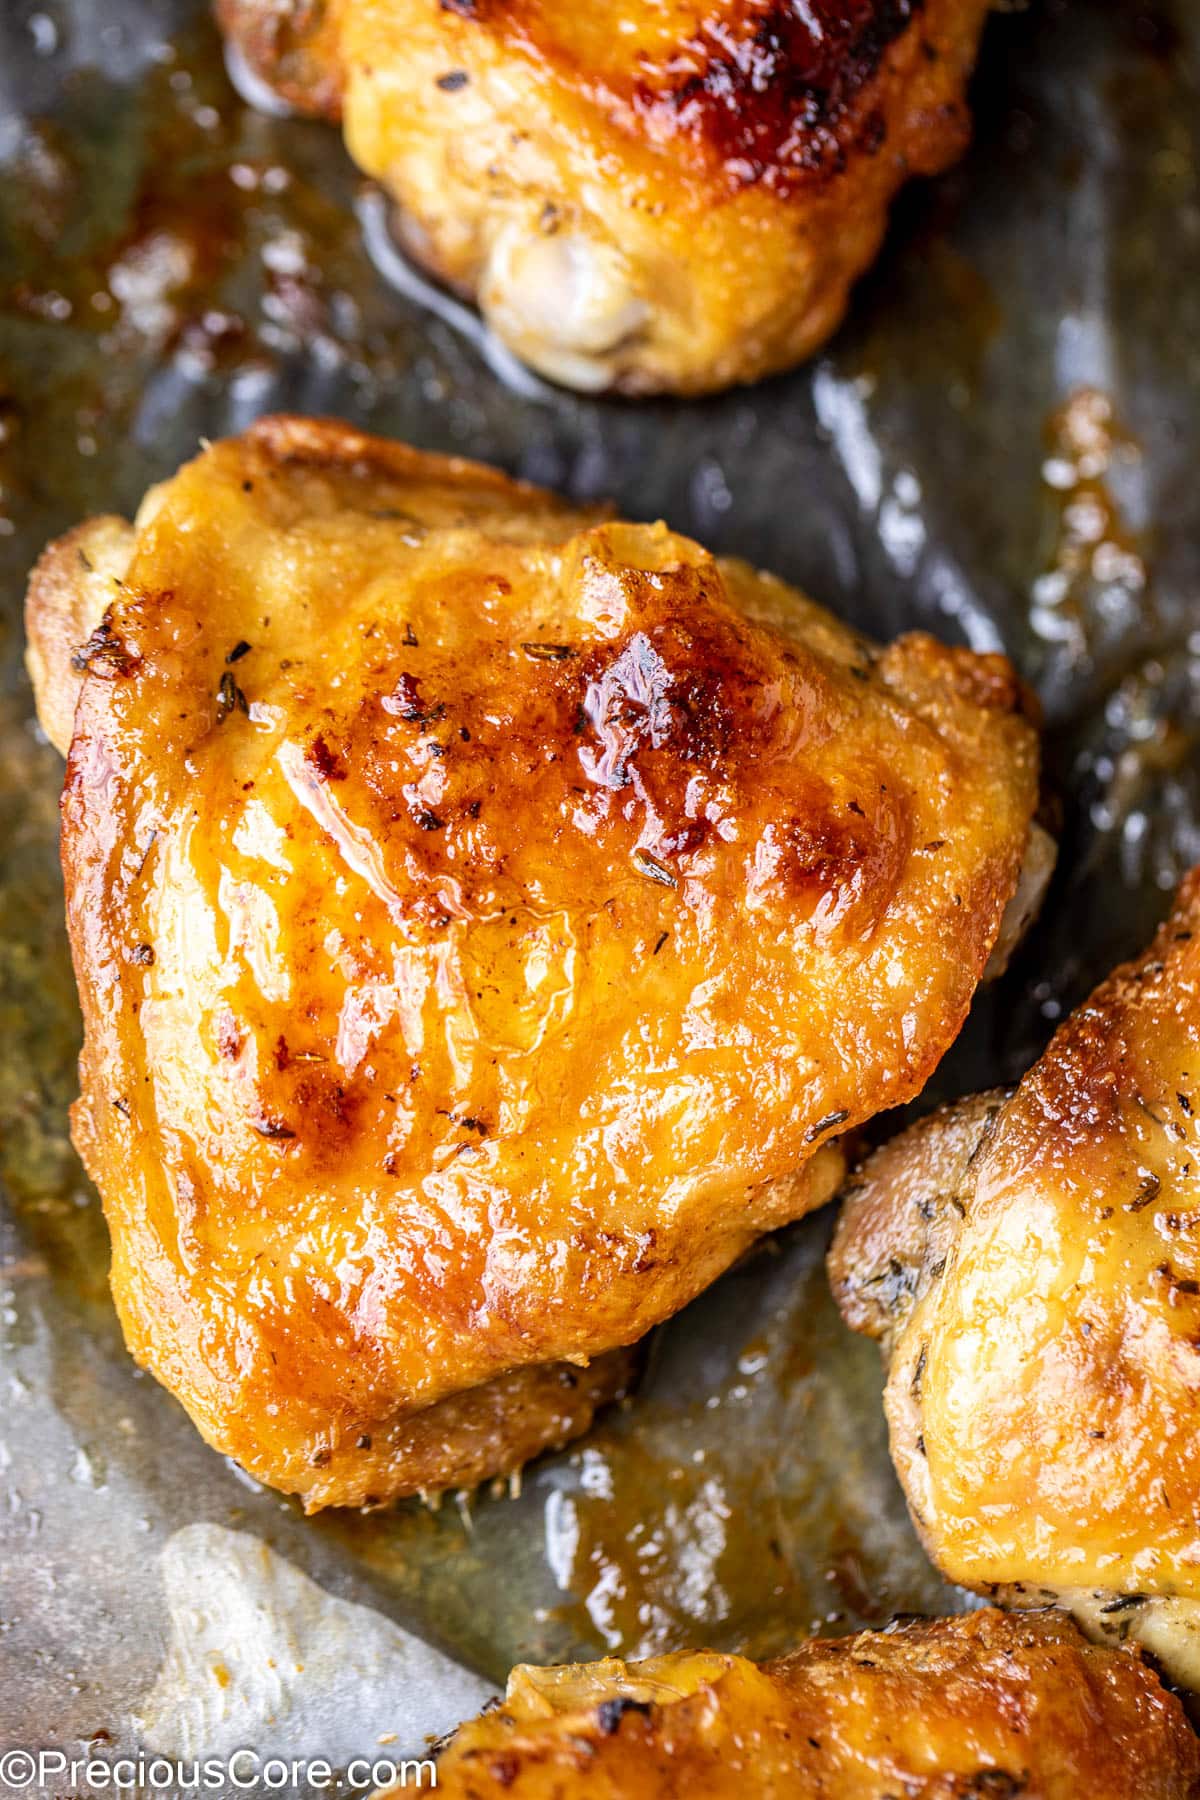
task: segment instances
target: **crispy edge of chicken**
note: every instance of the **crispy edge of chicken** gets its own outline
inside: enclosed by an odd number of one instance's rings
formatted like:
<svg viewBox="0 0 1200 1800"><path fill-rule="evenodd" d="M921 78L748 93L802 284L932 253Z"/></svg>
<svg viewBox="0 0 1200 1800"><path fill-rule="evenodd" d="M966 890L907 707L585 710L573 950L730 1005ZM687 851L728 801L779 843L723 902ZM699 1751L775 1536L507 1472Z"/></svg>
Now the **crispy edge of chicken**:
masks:
<svg viewBox="0 0 1200 1800"><path fill-rule="evenodd" d="M517 1667L501 1705L453 1733L437 1762L438 1791L451 1800L569 1800L584 1793L593 1800L745 1800L891 1800L1133 1800L1193 1800L1200 1791L1200 1748L1180 1705L1137 1652L1091 1646L1062 1613L1008 1614L987 1610L833 1640L812 1640L793 1653L760 1666L736 1655L688 1651L627 1665L615 1659L554 1668Z"/></svg>
<svg viewBox="0 0 1200 1800"><path fill-rule="evenodd" d="M132 1350L185 1399L206 1436L265 1480L301 1491L308 1505L371 1503L405 1492L461 1485L515 1467L547 1443L559 1443L587 1426L594 1406L625 1383L629 1367L625 1351L590 1341L582 1354L593 1359L585 1373L550 1357L544 1365L511 1368L389 1420L361 1419L345 1443L319 1435L302 1455L267 1455L248 1432L252 1409L242 1401L232 1427L225 1416L222 1381L205 1375L215 1399L188 1392L203 1359L195 1323L174 1339L187 1318L194 1277L154 1299L162 1258L144 1238L144 1213L121 1200L125 1126L112 1109L113 1049L92 1005L88 1028L100 1047L84 1060L84 1099L74 1111L75 1138L107 1201L115 1248L114 1287ZM75 757L74 830L113 800L110 779L125 752L107 724L109 704L135 659L124 656L122 630L154 635L158 565L138 561L138 546L170 544L159 528L174 502L169 482L148 494L134 528L103 519L51 547L32 577L28 607L29 659L43 721L66 749L73 700L87 683L87 717ZM370 484L381 482L394 502L396 481L454 482L496 519L509 507L529 516L522 535L594 529L594 519L477 466L423 456L329 423L281 419L261 421L245 438L217 448L196 466L222 470L222 501L233 541L239 509L264 503L240 496L264 481L331 482L339 493L362 485L363 518L379 522ZM979 706L977 728L989 730L989 707L1018 714L1023 703L1005 664L914 640L883 655L922 706L954 708ZM758 1233L823 1203L840 1179L841 1150L814 1144L805 1168L750 1188L745 1232L726 1250L711 1241L689 1292L705 1284ZM855 659L857 640L800 596L736 563L711 564L701 557L700 567L718 569L733 598L776 628L794 611L796 627ZM73 913L77 963L87 1012L93 943L101 942L106 889L90 850L81 862L68 839L68 893L72 867L84 874L95 905L80 895ZM954 921L955 954L986 956L1016 874L988 882L987 918L974 916L975 900ZM655 528L616 527L618 543L640 546L667 569L673 555L700 556L698 549ZM1012 738L1009 751L1029 808L1036 789L1036 757L1028 727L1014 719L993 729ZM173 606L190 579L186 562L172 569L162 604ZM922 1070L940 1055L941 1041L918 1047ZM629 1337L639 1337L661 1312L630 1321ZM186 605L179 622L184 638L196 636ZM102 773L98 788L78 782L89 767ZM228 680L218 656L212 674L213 690ZM333 1380L326 1356L319 1362L321 1387ZM840 1116L820 1121L827 1136L845 1121ZM941 701L932 698L939 679L948 685ZM81 652L68 649L91 626ZM237 618L221 625L232 641ZM245 526L255 541L269 535Z"/></svg>
<svg viewBox="0 0 1200 1800"><path fill-rule="evenodd" d="M1168 918L1144 954L1114 972L1068 1020L1014 1093L984 1094L932 1115L877 1151L850 1183L829 1259L830 1282L847 1323L879 1340L890 1367L885 1399L893 1456L916 1524L931 1557L950 1578L1014 1605L1063 1604L1097 1638L1140 1641L1183 1685L1200 1692L1200 1159L1193 1108L1200 1109L1200 870L1185 879Z"/></svg>
<svg viewBox="0 0 1200 1800"><path fill-rule="evenodd" d="M350 154L399 201L401 235L408 250L454 288L475 299L498 338L547 377L580 390L699 393L757 379L808 357L841 322L852 286L878 252L892 198L910 175L939 173L961 154L970 132L964 93L987 10L986 0L926 0L921 4L712 0L700 7L675 3L638 15L610 0L584 7L562 0L216 0L221 26L255 72L294 105L342 119Z"/></svg>

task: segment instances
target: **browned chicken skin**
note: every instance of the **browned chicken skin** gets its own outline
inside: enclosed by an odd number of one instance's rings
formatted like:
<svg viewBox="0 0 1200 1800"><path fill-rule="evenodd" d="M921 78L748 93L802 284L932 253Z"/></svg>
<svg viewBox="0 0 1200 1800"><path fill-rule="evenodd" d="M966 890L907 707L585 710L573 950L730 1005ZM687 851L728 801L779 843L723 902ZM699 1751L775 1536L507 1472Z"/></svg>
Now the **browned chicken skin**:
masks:
<svg viewBox="0 0 1200 1800"><path fill-rule="evenodd" d="M1172 914L1144 955L1115 973L1064 1026L1012 1097L995 1093L934 1116L877 1153L851 1187L830 1259L831 1278L848 1323L881 1339L892 1362L886 1397L893 1456L928 1552L950 1578L1023 1605L1058 1597L1095 1634L1141 1640L1179 1680L1200 1691L1200 962L1199 870L1184 882Z"/></svg>
<svg viewBox="0 0 1200 1800"><path fill-rule="evenodd" d="M86 1027L74 1136L104 1198L113 1240L113 1288L131 1349L181 1398L211 1443L311 1506L354 1504L481 1479L577 1432L628 1373L624 1349L685 1303L765 1232L823 1202L842 1178L838 1133L917 1092L959 1029L1017 883L1037 790L1037 742L1010 666L913 636L880 652L781 583L658 527L604 523L478 466L422 455L334 424L276 418L210 450L149 496L134 528L102 520L52 546L32 578L27 615L41 716L63 744L77 689L62 818L68 920ZM73 661L63 647L90 605L91 636Z"/></svg>
<svg viewBox="0 0 1200 1800"><path fill-rule="evenodd" d="M398 199L407 247L446 281L476 299L501 340L551 378L582 389L699 392L754 379L807 357L840 322L852 284L877 253L891 199L910 174L938 172L962 151L969 127L963 94L988 6L977 0L658 0L356 0L216 0L221 23L253 68L292 103L342 120L351 154Z"/></svg>
<svg viewBox="0 0 1200 1800"><path fill-rule="evenodd" d="M1179 1704L1135 1653L1090 1647L1062 1615L1009 1616L989 1611L833 1641L816 1640L761 1668L740 1657L706 1652L677 1654L627 1666L613 1659L588 1666L514 1670L502 1708L460 1728L438 1762L438 1793L453 1800L789 1800L1193 1800L1200 1791L1200 1749Z"/></svg>

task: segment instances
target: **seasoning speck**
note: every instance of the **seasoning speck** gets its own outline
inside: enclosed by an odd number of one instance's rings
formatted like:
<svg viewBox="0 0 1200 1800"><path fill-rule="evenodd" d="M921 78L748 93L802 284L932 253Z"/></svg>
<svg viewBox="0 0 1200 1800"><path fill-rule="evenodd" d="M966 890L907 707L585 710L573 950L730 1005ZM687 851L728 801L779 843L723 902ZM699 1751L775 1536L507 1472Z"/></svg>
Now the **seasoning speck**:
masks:
<svg viewBox="0 0 1200 1800"><path fill-rule="evenodd" d="M606 1736L613 1735L619 1731L623 1718L630 1713L649 1715L652 1709L649 1703L637 1700L628 1696L619 1696L602 1701L597 1708L597 1723L601 1732Z"/></svg>
<svg viewBox="0 0 1200 1800"><path fill-rule="evenodd" d="M221 677L218 689L216 713L217 724L222 724L233 712L238 711L248 715L248 704L245 695L230 672L226 670Z"/></svg>
<svg viewBox="0 0 1200 1800"><path fill-rule="evenodd" d="M677 887L677 878L664 864L644 850L639 849L634 852L633 860L640 872L659 884L672 888Z"/></svg>
<svg viewBox="0 0 1200 1800"><path fill-rule="evenodd" d="M536 661L555 662L567 660L576 653L570 645L535 642L523 642L520 647L529 658Z"/></svg>

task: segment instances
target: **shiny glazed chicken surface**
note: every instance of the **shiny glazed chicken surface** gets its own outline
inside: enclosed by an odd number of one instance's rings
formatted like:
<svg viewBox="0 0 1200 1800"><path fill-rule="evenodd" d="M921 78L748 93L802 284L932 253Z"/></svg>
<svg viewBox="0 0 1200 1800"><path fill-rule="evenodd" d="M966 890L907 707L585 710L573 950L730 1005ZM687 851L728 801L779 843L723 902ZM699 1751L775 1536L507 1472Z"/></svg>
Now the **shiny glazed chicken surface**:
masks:
<svg viewBox="0 0 1200 1800"><path fill-rule="evenodd" d="M908 175L940 171L963 150L969 127L963 94L988 6L977 0L710 0L706 3L548 0L216 0L222 26L254 70L292 103L342 120L351 155L397 198L405 246L444 280L478 301L493 329L517 354L553 379L581 389L698 392L756 378L808 356L840 322L851 286L879 249L890 201Z"/></svg>
<svg viewBox="0 0 1200 1800"><path fill-rule="evenodd" d="M213 1445L314 1508L473 1483L574 1434L628 1375L625 1349L705 1286L761 1234L824 1201L842 1177L838 1134L918 1090L959 1028L1017 883L1037 790L1037 742L1010 666L913 635L880 651L780 582L659 527L604 522L477 466L423 455L334 424L279 418L212 448L147 497L135 526L94 520L47 551L28 593L30 663L45 724L69 753L62 817L68 921L86 1028L73 1135L107 1206L117 1303L132 1352L175 1392Z"/></svg>
<svg viewBox="0 0 1200 1800"><path fill-rule="evenodd" d="M848 1323L881 1339L891 1360L886 1400L894 1459L926 1548L950 1578L1022 1605L1060 1598L1094 1634L1141 1640L1181 1682L1200 1690L1200 1112L1200 871L1185 880L1171 915L1145 954L1109 978L1063 1027L1013 1095L991 1094L928 1119L876 1154L851 1186L830 1259L831 1278Z"/></svg>
<svg viewBox="0 0 1200 1800"><path fill-rule="evenodd" d="M1062 1615L1007 1616L992 1610L833 1641L813 1640L794 1653L761 1666L734 1655L683 1653L628 1666L612 1659L592 1665L514 1670L502 1708L460 1728L438 1762L438 1791L452 1800L568 1800L579 1794L599 1800L692 1800L969 1800L1188 1800L1200 1792L1200 1749L1178 1701L1134 1652L1091 1647Z"/></svg>

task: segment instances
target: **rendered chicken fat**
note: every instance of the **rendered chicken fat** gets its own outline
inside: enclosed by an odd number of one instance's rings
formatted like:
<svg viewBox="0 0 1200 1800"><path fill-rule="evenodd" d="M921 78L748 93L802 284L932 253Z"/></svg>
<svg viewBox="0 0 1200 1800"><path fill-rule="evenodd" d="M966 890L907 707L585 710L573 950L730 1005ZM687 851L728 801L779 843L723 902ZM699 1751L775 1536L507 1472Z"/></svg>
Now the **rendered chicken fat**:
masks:
<svg viewBox="0 0 1200 1800"><path fill-rule="evenodd" d="M74 1136L104 1198L113 1239L113 1287L129 1342L225 1453L316 1507L470 1483L576 1434L630 1373L627 1348L726 1269L756 1237L823 1202L841 1179L840 1132L917 1092L960 1027L1017 884L1037 794L1037 740L1010 666L915 635L879 651L784 585L659 527L609 523L475 466L421 455L332 424L276 418L210 450L149 496L134 530L101 520L49 550L29 589L30 658L43 719L60 733L78 689L63 806L63 854L71 937L86 1026ZM64 646L96 599L92 539L124 550L76 659Z"/></svg>
<svg viewBox="0 0 1200 1800"><path fill-rule="evenodd" d="M550 378L586 390L701 392L756 378L808 356L840 322L853 283L877 253L892 196L910 175L941 170L962 150L969 129L963 94L988 6L978 0L712 0L631 8L621 0L581 5L567 0L216 0L222 26L256 73L297 106L343 119L350 154L394 195L405 215L399 232L409 249L456 289L476 298L499 338Z"/></svg>

